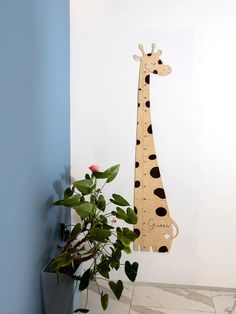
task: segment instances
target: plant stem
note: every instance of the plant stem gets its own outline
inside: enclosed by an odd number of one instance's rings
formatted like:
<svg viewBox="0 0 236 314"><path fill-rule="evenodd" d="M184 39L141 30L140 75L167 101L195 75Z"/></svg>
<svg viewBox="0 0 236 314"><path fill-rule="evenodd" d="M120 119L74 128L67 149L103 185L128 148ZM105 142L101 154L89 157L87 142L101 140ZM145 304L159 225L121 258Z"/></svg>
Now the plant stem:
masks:
<svg viewBox="0 0 236 314"><path fill-rule="evenodd" d="M99 294L101 294L100 291L100 289L96 279L95 278L95 283L96 283Z"/></svg>
<svg viewBox="0 0 236 314"><path fill-rule="evenodd" d="M106 184L106 182L105 182L100 189L101 191L103 189Z"/></svg>
<svg viewBox="0 0 236 314"><path fill-rule="evenodd" d="M85 308L87 308L88 300L88 287L87 289L87 293L86 297Z"/></svg>
<svg viewBox="0 0 236 314"><path fill-rule="evenodd" d="M82 244L87 241L87 237L84 238L76 243L74 246L76 248Z"/></svg>

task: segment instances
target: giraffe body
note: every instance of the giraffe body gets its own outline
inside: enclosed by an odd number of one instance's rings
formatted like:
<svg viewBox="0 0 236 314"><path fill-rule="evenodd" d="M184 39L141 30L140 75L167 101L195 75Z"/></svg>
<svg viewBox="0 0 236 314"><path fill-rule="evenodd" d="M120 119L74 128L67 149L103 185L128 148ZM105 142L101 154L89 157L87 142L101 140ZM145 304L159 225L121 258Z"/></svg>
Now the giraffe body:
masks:
<svg viewBox="0 0 236 314"><path fill-rule="evenodd" d="M134 230L137 234L137 238L134 243L134 250L148 251L151 249L156 252L164 253L170 250L173 238L177 236L178 228L176 224L170 216L168 206L155 150L152 130L150 96L149 90L151 73L162 75L168 75L171 71L170 66L164 65L160 59L161 51L154 52L155 46L153 43L152 48L152 53L145 54L142 45L139 46L143 53L143 57L134 56L135 60L140 60L140 65L138 99L137 132L135 175L135 185L134 202L135 210L138 216L138 223L134 226Z"/></svg>

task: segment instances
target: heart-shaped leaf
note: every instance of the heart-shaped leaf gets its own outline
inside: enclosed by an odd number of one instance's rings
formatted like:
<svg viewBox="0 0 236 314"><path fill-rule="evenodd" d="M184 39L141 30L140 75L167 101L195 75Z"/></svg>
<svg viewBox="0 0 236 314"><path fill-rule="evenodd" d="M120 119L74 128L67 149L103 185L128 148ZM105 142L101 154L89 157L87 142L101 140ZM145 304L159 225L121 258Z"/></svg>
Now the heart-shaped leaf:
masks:
<svg viewBox="0 0 236 314"><path fill-rule="evenodd" d="M97 271L104 277L108 279L109 279L109 275L110 269L108 260L104 259L106 260L104 260L100 263L97 266Z"/></svg>
<svg viewBox="0 0 236 314"><path fill-rule="evenodd" d="M129 207L128 207L126 211L127 212L128 220L127 218L126 222L132 224L137 224L138 220L138 218L133 209Z"/></svg>
<svg viewBox="0 0 236 314"><path fill-rule="evenodd" d="M113 282L114 281L109 281L109 286L118 300L119 300L122 294L124 288L123 286L123 282L120 280L118 280L117 283Z"/></svg>
<svg viewBox="0 0 236 314"><path fill-rule="evenodd" d="M73 184L77 190L78 190L83 194L85 195L91 193L92 191L95 187L94 183L93 185L93 180L91 179L83 179L85 180L80 180L73 183Z"/></svg>
<svg viewBox="0 0 236 314"><path fill-rule="evenodd" d="M128 206L130 205L129 202L120 195L116 194L112 194L113 199L110 199L111 202L117 205L122 206Z"/></svg>
<svg viewBox="0 0 236 314"><path fill-rule="evenodd" d="M79 313L77 312L83 313L87 313L90 311L87 309L76 309L76 311L75 309L73 313Z"/></svg>
<svg viewBox="0 0 236 314"><path fill-rule="evenodd" d="M136 262L135 261L132 265L129 261L126 261L125 264L125 272L130 281L134 282L136 278L137 274L138 267L138 263Z"/></svg>
<svg viewBox="0 0 236 314"><path fill-rule="evenodd" d="M103 293L102 291L101 298L101 304L104 311L107 309L108 305L108 303L109 299L108 294L103 294Z"/></svg>
<svg viewBox="0 0 236 314"><path fill-rule="evenodd" d="M73 195L74 191L74 186L71 188L69 188L65 189L64 194L64 198L67 198Z"/></svg>
<svg viewBox="0 0 236 314"><path fill-rule="evenodd" d="M109 173L107 170L103 172L93 172L94 177L96 177L98 179L104 179L108 178L109 174Z"/></svg>
<svg viewBox="0 0 236 314"><path fill-rule="evenodd" d="M88 287L91 274L91 270L89 269L87 269L83 274L80 280L79 290L82 291L86 289L88 288L86 287Z"/></svg>
<svg viewBox="0 0 236 314"><path fill-rule="evenodd" d="M117 230L117 234L118 240L120 240L125 247L129 247L130 243L134 241L136 238L137 237L134 231L132 231L128 228L122 228L122 229L118 227L116 230Z"/></svg>
<svg viewBox="0 0 236 314"><path fill-rule="evenodd" d="M117 217L119 219L121 219L125 221L129 218L128 217L125 211L119 207L117 207L116 210L117 210L116 212L114 211L110 212L113 213L111 214Z"/></svg>
<svg viewBox="0 0 236 314"><path fill-rule="evenodd" d="M114 180L117 175L118 174L120 165L117 165L113 166L106 171L109 173L108 177L106 181L106 183L108 183Z"/></svg>
<svg viewBox="0 0 236 314"><path fill-rule="evenodd" d="M99 242L106 242L106 239L111 236L111 231L107 229L94 228L94 229L89 230L89 233L93 239L94 240L98 241Z"/></svg>
<svg viewBox="0 0 236 314"><path fill-rule="evenodd" d="M82 227L80 223L77 223L72 230L70 235L72 239L73 238L75 237L81 232L82 228Z"/></svg>
<svg viewBox="0 0 236 314"><path fill-rule="evenodd" d="M100 195L98 198L97 206L100 210L104 211L106 207L106 203L105 199L103 195Z"/></svg>
<svg viewBox="0 0 236 314"><path fill-rule="evenodd" d="M80 205L75 207L75 209L78 215L83 219L87 217L91 212L92 214L93 208L94 210L94 205L89 202L85 202L81 204Z"/></svg>
<svg viewBox="0 0 236 314"><path fill-rule="evenodd" d="M71 196L61 200L59 200L53 203L54 205L59 206L57 205L62 205L68 207L74 207L79 205L80 203L81 196L79 195L74 195L72 196Z"/></svg>

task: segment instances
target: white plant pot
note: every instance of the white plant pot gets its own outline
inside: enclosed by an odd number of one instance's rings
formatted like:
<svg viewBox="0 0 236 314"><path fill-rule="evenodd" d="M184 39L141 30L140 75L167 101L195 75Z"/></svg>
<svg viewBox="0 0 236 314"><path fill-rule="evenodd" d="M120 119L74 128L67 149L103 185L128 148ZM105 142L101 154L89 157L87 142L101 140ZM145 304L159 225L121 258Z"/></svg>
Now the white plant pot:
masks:
<svg viewBox="0 0 236 314"><path fill-rule="evenodd" d="M76 283L74 280L67 275L61 273L59 277L59 282L58 282L56 273L50 272L50 261L41 272L42 293L43 293L44 308L45 314L73 314L73 303L74 287Z"/></svg>

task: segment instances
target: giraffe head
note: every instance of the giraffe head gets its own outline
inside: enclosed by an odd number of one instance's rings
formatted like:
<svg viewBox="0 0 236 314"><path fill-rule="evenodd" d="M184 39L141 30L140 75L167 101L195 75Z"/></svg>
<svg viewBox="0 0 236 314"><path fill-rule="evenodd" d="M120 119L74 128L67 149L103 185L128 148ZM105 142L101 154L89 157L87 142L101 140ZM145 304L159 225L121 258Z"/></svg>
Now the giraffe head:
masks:
<svg viewBox="0 0 236 314"><path fill-rule="evenodd" d="M152 45L152 52L147 54L146 54L142 45L140 43L139 48L142 52L142 56L133 55L135 56L133 56L135 60L140 61L146 70L150 73L158 74L162 76L167 75L170 73L171 73L171 67L168 65L163 64L160 58L160 56L162 53L162 51L158 49L156 53L155 50L156 46L154 42Z"/></svg>

